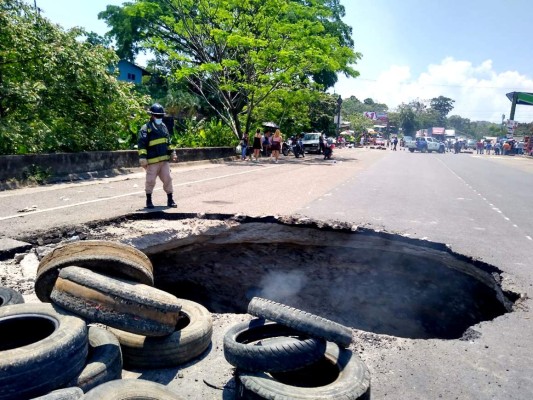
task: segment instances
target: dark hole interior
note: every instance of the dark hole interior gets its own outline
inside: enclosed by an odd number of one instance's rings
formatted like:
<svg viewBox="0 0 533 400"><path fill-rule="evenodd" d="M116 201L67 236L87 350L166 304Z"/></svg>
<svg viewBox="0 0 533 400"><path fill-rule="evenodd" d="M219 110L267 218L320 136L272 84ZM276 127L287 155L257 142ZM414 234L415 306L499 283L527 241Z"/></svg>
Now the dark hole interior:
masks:
<svg viewBox="0 0 533 400"><path fill-rule="evenodd" d="M179 316L175 329L175 331L179 331L183 329L189 325L190 324L190 320L188 316L185 314L180 312Z"/></svg>
<svg viewBox="0 0 533 400"><path fill-rule="evenodd" d="M299 387L318 387L325 386L334 382L339 377L339 371L336 365L334 365L331 361L324 357L318 362L304 368L294 371L279 373L272 373L270 374L273 378L282 383L287 385Z"/></svg>
<svg viewBox="0 0 533 400"><path fill-rule="evenodd" d="M403 245L389 241L369 241L358 247L285 243L268 244L262 243L239 243L217 244L201 242L152 255L156 286L177 296L201 303L214 313L245 313L250 299L254 296L260 296L298 308L364 331L410 338L434 338L451 339L460 338L469 327L482 321L492 319L508 311L500 299L505 297L496 285L487 286L487 279L478 279L481 273L492 279L488 273L479 271L475 265L457 259L442 251L420 247L420 251L403 251ZM335 243L327 238L328 232L321 232L324 237L322 243ZM454 268L448 265L453 257Z"/></svg>
<svg viewBox="0 0 533 400"><path fill-rule="evenodd" d="M0 319L0 351L14 349L34 343L44 339L52 334L55 330L57 325L57 321L41 316L34 316L16 315L18 316L7 317Z"/></svg>

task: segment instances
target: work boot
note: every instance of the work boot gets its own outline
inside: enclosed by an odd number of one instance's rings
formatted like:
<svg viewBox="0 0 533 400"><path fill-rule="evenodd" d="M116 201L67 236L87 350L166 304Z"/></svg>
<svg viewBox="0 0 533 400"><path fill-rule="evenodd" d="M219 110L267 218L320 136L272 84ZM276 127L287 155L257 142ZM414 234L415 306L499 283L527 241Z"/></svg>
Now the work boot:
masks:
<svg viewBox="0 0 533 400"><path fill-rule="evenodd" d="M168 207L177 208L177 204L176 204L173 199L173 195L174 194L171 193L167 194L167 205Z"/></svg>
<svg viewBox="0 0 533 400"><path fill-rule="evenodd" d="M151 209L155 208L152 202L152 194L146 194L146 208Z"/></svg>

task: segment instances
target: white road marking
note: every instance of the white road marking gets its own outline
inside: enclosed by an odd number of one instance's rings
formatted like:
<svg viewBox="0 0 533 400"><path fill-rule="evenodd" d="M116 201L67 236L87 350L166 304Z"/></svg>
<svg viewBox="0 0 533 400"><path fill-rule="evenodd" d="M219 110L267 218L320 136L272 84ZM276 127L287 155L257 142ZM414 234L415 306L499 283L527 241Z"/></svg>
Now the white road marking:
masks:
<svg viewBox="0 0 533 400"><path fill-rule="evenodd" d="M491 208L494 211L498 213L507 221L511 222L510 218L506 217L500 209L496 207L491 203L484 197L473 188L472 188L470 184L467 183L441 160L439 160L445 167L447 169L455 176L460 180L469 188L474 192L478 194ZM518 225L513 223L513 228L518 228ZM525 236L529 240L533 240L530 236ZM480 230L485 229L483 228L475 228L473 229ZM461 199L463 198L459 198L457 199Z"/></svg>
<svg viewBox="0 0 533 400"><path fill-rule="evenodd" d="M119 195L90 200L73 204L65 205L27 212L22 215L18 214L4 217L0 217L0 221L23 217L25 216L58 210L75 207L77 206L91 204L131 196L135 196L141 194L145 194L144 190ZM273 166L269 166L264 168L245 171L209 178L202 179L195 181L186 182L172 185L174 187L178 187L201 183L225 178L235 176L264 171L266 169L278 168L280 166L277 165ZM158 191L164 190L160 187L153 190Z"/></svg>

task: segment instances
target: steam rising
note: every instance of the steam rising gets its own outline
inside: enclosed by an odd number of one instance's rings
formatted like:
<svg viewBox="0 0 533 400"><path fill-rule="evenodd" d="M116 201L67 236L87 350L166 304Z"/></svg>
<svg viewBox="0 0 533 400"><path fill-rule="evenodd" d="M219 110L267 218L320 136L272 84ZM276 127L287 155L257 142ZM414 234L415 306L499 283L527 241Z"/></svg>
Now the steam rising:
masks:
<svg viewBox="0 0 533 400"><path fill-rule="evenodd" d="M259 289L257 296L283 303L291 302L289 301L297 296L302 289L307 283L308 279L302 271L290 271L288 272L270 272L265 276L262 279L259 285Z"/></svg>

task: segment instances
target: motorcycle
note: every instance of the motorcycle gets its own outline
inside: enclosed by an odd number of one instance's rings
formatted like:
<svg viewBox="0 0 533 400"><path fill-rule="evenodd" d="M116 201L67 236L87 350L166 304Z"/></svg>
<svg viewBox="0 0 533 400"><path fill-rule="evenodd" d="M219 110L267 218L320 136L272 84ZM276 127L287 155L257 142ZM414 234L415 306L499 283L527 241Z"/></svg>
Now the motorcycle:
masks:
<svg viewBox="0 0 533 400"><path fill-rule="evenodd" d="M282 149L281 151L284 156L288 156L291 152L292 153L294 154L292 146L289 141L290 140L287 140L282 143Z"/></svg>
<svg viewBox="0 0 533 400"><path fill-rule="evenodd" d="M294 138L292 144L293 152L296 158L299 158L300 155L305 158L305 153L302 141L299 139Z"/></svg>
<svg viewBox="0 0 533 400"><path fill-rule="evenodd" d="M333 149L335 148L335 144L331 141L328 140L324 142L324 160L330 160L333 154Z"/></svg>

